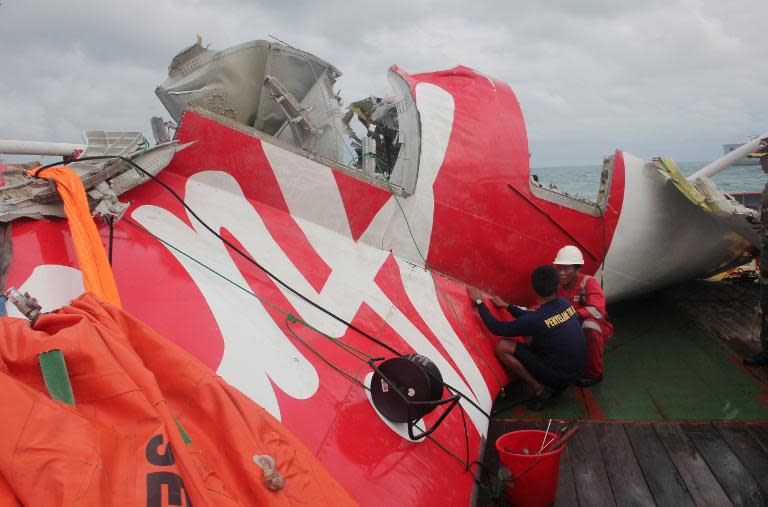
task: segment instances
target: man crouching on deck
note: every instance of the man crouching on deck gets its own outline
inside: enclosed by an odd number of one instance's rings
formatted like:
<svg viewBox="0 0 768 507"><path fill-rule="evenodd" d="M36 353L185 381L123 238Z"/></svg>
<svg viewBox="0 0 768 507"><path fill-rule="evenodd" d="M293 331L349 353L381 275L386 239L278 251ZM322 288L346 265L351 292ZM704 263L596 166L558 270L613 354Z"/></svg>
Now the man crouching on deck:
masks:
<svg viewBox="0 0 768 507"><path fill-rule="evenodd" d="M507 339L499 340L495 349L497 357L513 380L519 379L527 383L533 390L534 397L527 406L533 410L541 410L543 403L555 393L561 391L574 382L581 376L586 361L586 347L581 325L570 302L557 296L559 278L556 270L550 265L543 265L534 269L531 276L531 283L539 298L539 308L533 312L506 304L506 310L517 319L510 322L499 321L492 315L481 299L482 293L477 289L469 288L469 295L473 299L486 326L494 335L506 337L531 337L529 344ZM493 302L498 305L496 297Z"/></svg>
<svg viewBox="0 0 768 507"><path fill-rule="evenodd" d="M590 387L603 381L604 370L603 353L605 343L613 337L613 325L607 320L606 307L606 300L600 282L595 278L580 272L584 262L582 253L576 246L568 245L559 250L553 262L558 273L560 282L558 296L562 297L569 301L575 308L585 336L587 355L583 376L575 382L578 387Z"/></svg>

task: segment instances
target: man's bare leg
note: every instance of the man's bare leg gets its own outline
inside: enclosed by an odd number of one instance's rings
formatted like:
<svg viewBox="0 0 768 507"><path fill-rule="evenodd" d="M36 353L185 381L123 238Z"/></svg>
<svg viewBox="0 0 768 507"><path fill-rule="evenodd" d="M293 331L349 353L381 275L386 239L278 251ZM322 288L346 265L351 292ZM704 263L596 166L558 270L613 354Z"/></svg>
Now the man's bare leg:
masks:
<svg viewBox="0 0 768 507"><path fill-rule="evenodd" d="M502 339L496 344L495 351L497 357L508 373L513 378L518 378L530 385L535 396L539 396L544 390L544 386L533 377L514 355L517 343L515 341Z"/></svg>

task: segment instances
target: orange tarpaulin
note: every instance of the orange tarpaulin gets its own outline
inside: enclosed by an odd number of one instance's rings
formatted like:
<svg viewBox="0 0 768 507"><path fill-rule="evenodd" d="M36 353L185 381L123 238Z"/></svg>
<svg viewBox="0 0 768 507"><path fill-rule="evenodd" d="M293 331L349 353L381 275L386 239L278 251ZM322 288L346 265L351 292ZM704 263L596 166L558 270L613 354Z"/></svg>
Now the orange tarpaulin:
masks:
<svg viewBox="0 0 768 507"><path fill-rule="evenodd" d="M53 179L64 204L64 210L67 216L75 251L82 274L86 291L92 292L99 295L104 300L117 306L121 306L119 295L112 271L99 234L92 218L83 184L79 176L70 169L62 166L49 168L38 172L38 168L30 169L28 173L44 179Z"/></svg>
<svg viewBox="0 0 768 507"><path fill-rule="evenodd" d="M198 360L122 310L87 293L59 311L39 317L33 329L22 319L0 318L0 404L3 408L0 436L0 500L9 487L23 505L185 505L206 506L275 505L357 505L354 501L301 442L262 408L230 386ZM72 406L49 399L41 374L37 355L54 348L63 351L77 405ZM285 481L284 490L272 491L265 486L263 473L253 460L254 455L271 455Z"/></svg>

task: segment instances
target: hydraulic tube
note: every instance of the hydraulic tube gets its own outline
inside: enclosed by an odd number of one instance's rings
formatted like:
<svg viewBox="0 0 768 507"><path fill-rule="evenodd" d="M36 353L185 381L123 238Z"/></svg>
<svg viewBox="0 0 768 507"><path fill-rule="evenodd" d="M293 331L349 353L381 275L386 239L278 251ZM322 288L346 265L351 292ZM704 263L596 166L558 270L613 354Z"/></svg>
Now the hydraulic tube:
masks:
<svg viewBox="0 0 768 507"><path fill-rule="evenodd" d="M0 140L0 154L13 155L30 155L53 156L71 156L77 151L81 151L85 150L85 144L45 142L33 141L10 140Z"/></svg>
<svg viewBox="0 0 768 507"><path fill-rule="evenodd" d="M768 139L768 133L766 133L730 152L716 161L712 162L687 178L689 181L693 181L697 178L702 177L711 177L732 165L739 160L745 157L757 149L757 148L764 139Z"/></svg>

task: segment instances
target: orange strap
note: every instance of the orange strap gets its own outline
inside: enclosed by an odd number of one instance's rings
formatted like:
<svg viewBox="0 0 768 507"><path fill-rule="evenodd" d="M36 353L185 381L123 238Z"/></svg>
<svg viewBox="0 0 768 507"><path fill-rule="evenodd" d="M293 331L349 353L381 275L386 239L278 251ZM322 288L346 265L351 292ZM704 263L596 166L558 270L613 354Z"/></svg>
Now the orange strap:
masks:
<svg viewBox="0 0 768 507"><path fill-rule="evenodd" d="M103 300L121 308L119 295L112 270L107 258L101 239L91 214L83 184L79 176L66 166L60 166L47 169L36 175L37 168L27 171L31 175L46 179L53 179L64 204L64 210L67 216L77 257L83 277L85 289L98 295Z"/></svg>

